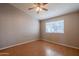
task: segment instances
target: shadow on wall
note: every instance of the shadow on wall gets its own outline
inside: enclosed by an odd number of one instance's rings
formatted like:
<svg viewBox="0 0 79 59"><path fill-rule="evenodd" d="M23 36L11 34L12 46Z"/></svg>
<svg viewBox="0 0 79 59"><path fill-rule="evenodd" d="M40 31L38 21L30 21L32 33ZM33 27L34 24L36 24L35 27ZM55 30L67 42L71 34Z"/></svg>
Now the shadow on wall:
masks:
<svg viewBox="0 0 79 59"><path fill-rule="evenodd" d="M0 48L4 48L8 46L18 44L19 42L23 42L27 41L25 42L33 40L37 40L39 36L39 24L38 20L33 19L32 17L26 14L24 14L26 13L22 11L9 4L0 4Z"/></svg>

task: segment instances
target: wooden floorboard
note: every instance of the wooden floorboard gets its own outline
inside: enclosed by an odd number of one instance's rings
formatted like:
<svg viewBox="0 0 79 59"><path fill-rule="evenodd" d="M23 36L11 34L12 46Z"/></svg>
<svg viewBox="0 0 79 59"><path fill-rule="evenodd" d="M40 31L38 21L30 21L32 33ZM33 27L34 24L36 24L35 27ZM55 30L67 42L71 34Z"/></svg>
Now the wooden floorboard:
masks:
<svg viewBox="0 0 79 59"><path fill-rule="evenodd" d="M5 55L12 56L79 56L79 49L75 49L63 46L55 44L50 43L45 41L39 40L37 41L36 41L29 43L21 45L14 47L6 49L0 51L0 55L4 55L3 56Z"/></svg>

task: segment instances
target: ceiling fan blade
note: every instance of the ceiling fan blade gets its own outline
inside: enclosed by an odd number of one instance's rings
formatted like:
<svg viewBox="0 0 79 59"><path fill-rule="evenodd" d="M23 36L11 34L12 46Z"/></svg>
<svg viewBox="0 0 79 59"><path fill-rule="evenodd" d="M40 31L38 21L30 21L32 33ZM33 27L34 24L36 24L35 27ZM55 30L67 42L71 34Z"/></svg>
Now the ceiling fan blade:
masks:
<svg viewBox="0 0 79 59"><path fill-rule="evenodd" d="M39 5L41 4L39 3L34 3L34 5L38 6Z"/></svg>
<svg viewBox="0 0 79 59"><path fill-rule="evenodd" d="M28 8L28 10L31 10L35 8L33 8Z"/></svg>
<svg viewBox="0 0 79 59"><path fill-rule="evenodd" d="M43 10L48 11L48 9L44 8L42 8Z"/></svg>
<svg viewBox="0 0 79 59"><path fill-rule="evenodd" d="M36 3L32 3L36 5L38 4Z"/></svg>
<svg viewBox="0 0 79 59"><path fill-rule="evenodd" d="M43 3L43 5L47 5L49 3Z"/></svg>

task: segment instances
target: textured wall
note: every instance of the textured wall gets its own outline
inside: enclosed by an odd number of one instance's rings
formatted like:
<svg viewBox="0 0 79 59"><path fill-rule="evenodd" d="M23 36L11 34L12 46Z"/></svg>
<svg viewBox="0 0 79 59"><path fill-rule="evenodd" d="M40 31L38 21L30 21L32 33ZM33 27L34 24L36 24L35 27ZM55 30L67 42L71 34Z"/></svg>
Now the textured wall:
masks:
<svg viewBox="0 0 79 59"><path fill-rule="evenodd" d="M39 36L39 24L38 20L33 19L33 18L26 14L22 11L14 7L9 4L0 4L0 48L3 48L8 46L17 44L18 43L24 42L27 41L25 42L32 40L37 40Z"/></svg>
<svg viewBox="0 0 79 59"><path fill-rule="evenodd" d="M72 13L65 15L57 17L50 19L46 20L42 20L40 21L41 27L41 38L49 41L61 44L64 44L69 46L78 47L79 49L79 12L75 12L73 13ZM45 30L45 23L48 22L56 20L54 21L59 20L64 20L64 33L63 34L61 33L46 33Z"/></svg>

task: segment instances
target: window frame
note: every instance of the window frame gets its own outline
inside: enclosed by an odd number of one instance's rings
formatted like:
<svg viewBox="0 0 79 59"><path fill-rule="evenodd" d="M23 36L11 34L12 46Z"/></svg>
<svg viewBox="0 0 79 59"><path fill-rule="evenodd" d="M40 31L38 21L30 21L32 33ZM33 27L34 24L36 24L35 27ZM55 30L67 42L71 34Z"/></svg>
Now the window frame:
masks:
<svg viewBox="0 0 79 59"><path fill-rule="evenodd" d="M47 22L45 23L45 31L46 33L64 33L64 20L56 20L57 21ZM47 24L55 24L56 27L58 27L58 26L56 26L57 24L54 23L57 23L57 22L59 23L59 22L63 22L63 25L61 26L59 25L61 27L61 30L59 30L59 31L61 31L61 32L58 32L58 28L56 32L54 28L54 31L47 31ZM53 29L50 29L53 30ZM52 25L51 26L52 26ZM54 27L54 26L53 27ZM62 27L63 26L63 27ZM62 30L63 29L63 30Z"/></svg>

